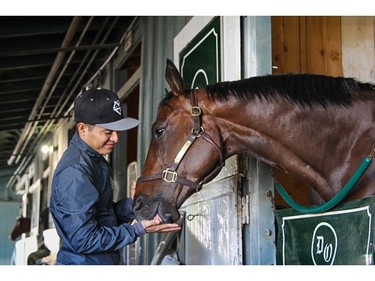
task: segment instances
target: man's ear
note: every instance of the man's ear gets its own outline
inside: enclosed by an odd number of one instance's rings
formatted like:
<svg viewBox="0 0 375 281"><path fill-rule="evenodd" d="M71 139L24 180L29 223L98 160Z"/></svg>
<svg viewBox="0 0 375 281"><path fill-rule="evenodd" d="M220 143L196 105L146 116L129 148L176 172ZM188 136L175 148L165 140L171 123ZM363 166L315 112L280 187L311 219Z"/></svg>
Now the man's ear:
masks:
<svg viewBox="0 0 375 281"><path fill-rule="evenodd" d="M77 131L78 132L80 136L84 136L88 130L88 126L85 123L81 122L76 125Z"/></svg>

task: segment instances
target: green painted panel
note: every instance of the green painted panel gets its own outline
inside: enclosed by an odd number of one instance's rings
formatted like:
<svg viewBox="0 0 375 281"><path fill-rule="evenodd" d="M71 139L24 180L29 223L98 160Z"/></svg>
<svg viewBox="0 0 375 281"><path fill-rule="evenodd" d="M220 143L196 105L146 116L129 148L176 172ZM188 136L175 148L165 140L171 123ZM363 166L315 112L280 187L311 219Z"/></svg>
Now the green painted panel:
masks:
<svg viewBox="0 0 375 281"><path fill-rule="evenodd" d="M194 37L192 41L187 44L185 48L181 51L179 56L180 60L180 70L185 84L185 88L189 89L197 87L203 87L209 84L212 84L220 81L220 52L221 54L220 45L220 17L215 17L205 28Z"/></svg>
<svg viewBox="0 0 375 281"><path fill-rule="evenodd" d="M368 265L374 263L373 256L374 211L375 201L375 197L370 197L365 199L348 202L339 206L328 212L319 214L302 214L292 209L281 210L275 211L277 226L277 264L292 265Z"/></svg>

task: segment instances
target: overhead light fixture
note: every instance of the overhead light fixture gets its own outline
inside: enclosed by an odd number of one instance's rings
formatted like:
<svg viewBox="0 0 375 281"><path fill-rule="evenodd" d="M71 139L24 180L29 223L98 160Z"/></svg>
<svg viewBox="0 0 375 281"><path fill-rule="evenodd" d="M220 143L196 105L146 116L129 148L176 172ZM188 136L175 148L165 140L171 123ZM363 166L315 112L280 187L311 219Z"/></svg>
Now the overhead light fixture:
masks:
<svg viewBox="0 0 375 281"><path fill-rule="evenodd" d="M52 145L44 145L41 147L41 151L43 154L52 153L58 148Z"/></svg>

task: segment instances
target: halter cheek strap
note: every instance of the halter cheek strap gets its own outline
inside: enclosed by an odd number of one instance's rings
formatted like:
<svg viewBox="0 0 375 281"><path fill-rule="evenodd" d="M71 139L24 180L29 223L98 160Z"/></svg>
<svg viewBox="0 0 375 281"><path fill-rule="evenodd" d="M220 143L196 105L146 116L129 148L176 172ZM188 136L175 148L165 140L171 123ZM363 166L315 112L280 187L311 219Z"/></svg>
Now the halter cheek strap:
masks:
<svg viewBox="0 0 375 281"><path fill-rule="evenodd" d="M169 183L178 183L188 187L192 189L197 192L201 190L202 185L213 179L225 164L223 157L223 153L221 149L212 139L205 131L201 125L200 117L202 113L201 109L198 105L197 99L196 90L193 90L191 97L192 108L191 109L191 114L193 117L194 122L194 126L190 135L182 147L177 154L171 167L164 169L162 173L151 175L145 175L138 178L137 183L149 181L159 180L163 180ZM182 177L178 175L177 170L181 162L185 155L196 139L201 137L208 142L214 146L216 150L218 150L220 157L220 164L207 176L203 180L199 181L192 181L186 178Z"/></svg>

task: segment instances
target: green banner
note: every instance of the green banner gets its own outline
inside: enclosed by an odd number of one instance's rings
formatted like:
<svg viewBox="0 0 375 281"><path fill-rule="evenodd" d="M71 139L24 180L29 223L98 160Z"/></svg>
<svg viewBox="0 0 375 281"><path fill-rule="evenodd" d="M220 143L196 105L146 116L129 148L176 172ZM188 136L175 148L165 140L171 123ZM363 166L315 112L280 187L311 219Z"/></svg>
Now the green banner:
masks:
<svg viewBox="0 0 375 281"><path fill-rule="evenodd" d="M361 200L353 201L342 204L331 211L319 214L302 214L292 209L280 210L275 211L275 215L277 223L277 264L282 265L369 265L374 263L373 258L373 234L374 226L373 217L375 201L375 196Z"/></svg>

